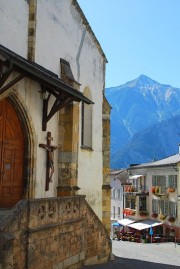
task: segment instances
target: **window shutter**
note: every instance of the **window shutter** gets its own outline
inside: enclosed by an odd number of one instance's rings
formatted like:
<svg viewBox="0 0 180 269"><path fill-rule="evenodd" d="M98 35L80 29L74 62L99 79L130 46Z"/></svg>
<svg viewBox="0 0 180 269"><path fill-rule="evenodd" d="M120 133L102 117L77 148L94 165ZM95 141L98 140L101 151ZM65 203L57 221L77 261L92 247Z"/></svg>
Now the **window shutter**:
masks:
<svg viewBox="0 0 180 269"><path fill-rule="evenodd" d="M164 200L164 214L167 215L168 215L168 201L166 200Z"/></svg>
<svg viewBox="0 0 180 269"><path fill-rule="evenodd" d="M152 186L156 186L156 177L154 176L152 176Z"/></svg>

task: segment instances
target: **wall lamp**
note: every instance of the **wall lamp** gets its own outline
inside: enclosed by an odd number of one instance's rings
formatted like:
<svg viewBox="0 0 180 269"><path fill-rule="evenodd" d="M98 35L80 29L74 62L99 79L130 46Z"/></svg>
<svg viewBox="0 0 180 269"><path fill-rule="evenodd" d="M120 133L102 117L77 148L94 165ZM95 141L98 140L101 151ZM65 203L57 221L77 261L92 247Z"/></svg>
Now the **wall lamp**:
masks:
<svg viewBox="0 0 180 269"><path fill-rule="evenodd" d="M48 92L45 90L43 89L39 91L40 97L42 100L46 100L48 97Z"/></svg>

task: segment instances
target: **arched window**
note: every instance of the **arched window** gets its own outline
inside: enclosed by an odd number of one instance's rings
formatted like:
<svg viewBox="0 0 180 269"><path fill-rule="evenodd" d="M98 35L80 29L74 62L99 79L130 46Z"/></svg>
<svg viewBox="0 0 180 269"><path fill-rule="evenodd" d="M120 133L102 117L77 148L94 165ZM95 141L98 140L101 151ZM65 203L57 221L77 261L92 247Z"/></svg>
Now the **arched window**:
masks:
<svg viewBox="0 0 180 269"><path fill-rule="evenodd" d="M92 105L87 104L83 102L82 103L82 111L81 132L81 146L84 147L88 148L92 148ZM91 92L90 92L89 88L85 88L84 93L83 91L84 96L91 100L92 100Z"/></svg>

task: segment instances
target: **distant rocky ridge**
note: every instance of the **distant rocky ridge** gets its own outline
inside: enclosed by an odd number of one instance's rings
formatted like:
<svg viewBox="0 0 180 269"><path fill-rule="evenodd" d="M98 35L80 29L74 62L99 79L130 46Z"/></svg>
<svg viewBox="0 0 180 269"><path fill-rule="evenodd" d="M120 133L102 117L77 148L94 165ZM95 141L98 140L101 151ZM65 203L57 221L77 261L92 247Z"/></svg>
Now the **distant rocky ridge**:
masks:
<svg viewBox="0 0 180 269"><path fill-rule="evenodd" d="M105 90L106 97L112 107L111 116L111 169L127 168L131 164L148 162L155 159L157 160L177 153L180 140L180 89L168 85L164 85L157 82L144 75L142 75L136 79L118 87L108 88Z"/></svg>

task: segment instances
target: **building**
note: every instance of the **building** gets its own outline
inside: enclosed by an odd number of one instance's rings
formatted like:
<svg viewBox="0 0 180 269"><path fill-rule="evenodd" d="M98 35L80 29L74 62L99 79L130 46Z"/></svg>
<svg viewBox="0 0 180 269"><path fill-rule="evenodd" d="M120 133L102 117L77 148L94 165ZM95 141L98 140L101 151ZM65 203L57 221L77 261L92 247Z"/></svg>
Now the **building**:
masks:
<svg viewBox="0 0 180 269"><path fill-rule="evenodd" d="M110 175L111 195L111 235L112 237L114 233L114 229L118 223L118 221L124 218L123 210L124 208L124 189L123 187L126 182L128 182L129 178L129 176L128 171L124 169L119 169L121 170L112 170L110 171Z"/></svg>
<svg viewBox="0 0 180 269"><path fill-rule="evenodd" d="M130 188L127 185L126 190L128 197L132 192L135 198L134 202L126 205L124 212L127 212L126 216L129 216L135 220L140 222L147 219L157 224L162 224L158 228L160 232L162 237L174 240L180 240L180 214L179 195L180 191L179 180L179 175L180 155L179 153L172 156L165 158L161 160L143 164L134 166L128 169L130 177L132 184ZM135 227L136 223L129 225L131 227Z"/></svg>
<svg viewBox="0 0 180 269"><path fill-rule="evenodd" d="M11 268L30 269L39 268L79 268L86 264L106 262L109 258L111 250L109 239L110 225L110 198L109 153L110 137L109 133L110 107L104 95L105 77L105 67L107 60L101 47L76 0L63 0L59 1L43 0L17 0L15 4L13 0L2 0L0 4L0 34L1 38L0 53L0 190L0 264L3 269Z"/></svg>

